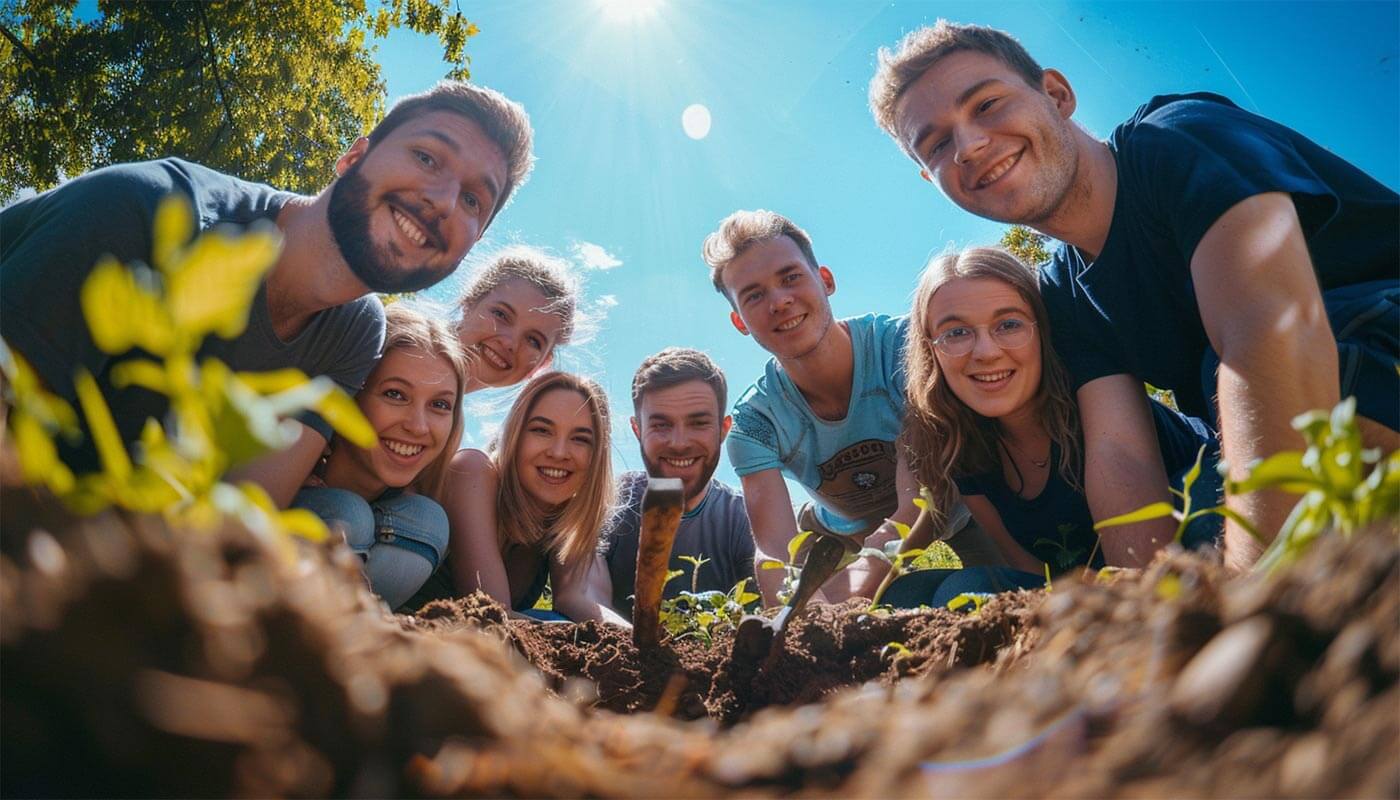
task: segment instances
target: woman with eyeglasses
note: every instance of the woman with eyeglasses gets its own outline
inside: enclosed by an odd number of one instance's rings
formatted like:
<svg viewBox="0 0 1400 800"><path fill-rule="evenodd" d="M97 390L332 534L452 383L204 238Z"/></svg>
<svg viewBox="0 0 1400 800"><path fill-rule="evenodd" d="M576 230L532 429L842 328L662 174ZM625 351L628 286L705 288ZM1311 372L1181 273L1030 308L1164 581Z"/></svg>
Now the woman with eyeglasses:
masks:
<svg viewBox="0 0 1400 800"><path fill-rule="evenodd" d="M1104 566L1103 547L1099 548L1083 486L1081 433L1076 405L1065 370L1051 346L1047 316L1033 271L1008 252L998 248L974 248L937 257L922 274L915 294L906 357L908 400L900 451L915 479L931 493L930 509L951 508L959 493L979 526L1002 553L1010 568L982 567L962 570L941 582L932 604L940 605L963 592L1042 587L1047 576L1081 565ZM1213 467L1218 446L1206 425L1153 401L1152 410L1167 474L1178 479L1191 468L1201 447L1206 447L1206 460L1194 491L1205 505L1215 505L1220 483ZM1220 531L1219 518L1208 516L1185 536L1187 547L1212 540ZM897 581L890 593L907 596L915 581L896 591Z"/></svg>

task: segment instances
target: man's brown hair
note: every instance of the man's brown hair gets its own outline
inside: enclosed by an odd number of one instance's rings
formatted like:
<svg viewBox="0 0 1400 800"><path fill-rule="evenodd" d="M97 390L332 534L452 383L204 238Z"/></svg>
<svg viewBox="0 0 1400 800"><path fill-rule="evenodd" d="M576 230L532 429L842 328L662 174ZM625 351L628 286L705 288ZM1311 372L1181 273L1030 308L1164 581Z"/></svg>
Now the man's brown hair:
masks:
<svg viewBox="0 0 1400 800"><path fill-rule="evenodd" d="M718 403L719 415L724 416L727 403L727 381L722 371L711 358L701 351L690 348L669 347L646 358L635 373L632 384L632 396L635 412L640 416L640 406L644 395L648 392L667 388L694 380L705 382L714 392Z"/></svg>
<svg viewBox="0 0 1400 800"><path fill-rule="evenodd" d="M437 111L444 111L460 115L477 123L488 138L499 148L507 167L507 179L492 210L492 217L505 207L513 192L526 182L534 162L532 151L533 131L528 115L523 106L495 90L460 81L444 80L424 92L403 97L396 102L388 113L367 135L371 147L409 119Z"/></svg>
<svg viewBox="0 0 1400 800"><path fill-rule="evenodd" d="M907 154L914 156L895 128L895 107L905 91L940 60L958 51L975 51L994 57L1020 75L1030 86L1039 88L1044 71L1019 42L1007 33L990 27L960 24L941 19L933 26L920 28L907 34L893 49L881 48L877 55L878 66L869 88L869 105L877 124L901 145Z"/></svg>
<svg viewBox="0 0 1400 800"><path fill-rule="evenodd" d="M729 298L732 304L736 304L736 298L729 297L723 282L723 269L755 244L786 236L796 243L812 270L816 271L819 266L814 254L811 240L807 233L789 219L775 212L760 209L736 211L724 219L717 230L706 237L702 247L702 256L712 272L712 281L716 291Z"/></svg>

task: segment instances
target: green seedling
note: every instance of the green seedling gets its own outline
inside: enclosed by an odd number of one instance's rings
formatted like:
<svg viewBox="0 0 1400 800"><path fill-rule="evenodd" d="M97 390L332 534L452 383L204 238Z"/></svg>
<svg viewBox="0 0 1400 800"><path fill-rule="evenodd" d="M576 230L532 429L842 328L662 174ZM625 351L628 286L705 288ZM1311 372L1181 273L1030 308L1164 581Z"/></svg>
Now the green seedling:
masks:
<svg viewBox="0 0 1400 800"><path fill-rule="evenodd" d="M893 661L897 661L914 655L903 643L896 641L891 641L884 646L880 652L880 657L882 661L888 658Z"/></svg>
<svg viewBox="0 0 1400 800"><path fill-rule="evenodd" d="M24 479L47 488L78 513L93 513L112 505L132 511L158 513L181 525L209 529L226 516L238 517L254 533L298 535L319 541L329 533L319 518L305 510L279 511L261 488L248 482L235 487L221 481L226 469L294 441L298 426L288 418L308 408L319 412L346 440L366 448L375 442L375 433L350 397L325 378L311 380L297 369L263 373L236 373L214 358L196 362L198 347L209 334L232 339L246 329L249 309L260 282L280 252L280 234L270 225L237 235L211 230L191 240L195 218L187 200L175 194L160 203L155 216L152 253L154 269L140 264L125 266L109 256L99 261L80 290L80 304L97 348L116 357L136 347L155 358L131 358L112 367L113 385L142 387L169 397L171 430L148 419L133 453L127 451L96 381L81 367L73 377L80 407L102 470L77 477L58 460L52 437L78 438L77 416L72 408L42 389L31 368L17 355L1 347L11 428Z"/></svg>
<svg viewBox="0 0 1400 800"><path fill-rule="evenodd" d="M1178 522L1172 541L1179 543L1190 524L1200 518L1210 514L1223 516L1234 521L1256 538L1260 538L1255 527L1240 515L1222 504L1195 510L1191 490L1200 476L1206 447L1202 446L1198 451L1194 464L1184 476L1182 489L1168 487L1170 492L1182 502L1182 509L1176 509L1171 502L1159 501L1130 512L1095 523L1094 529L1097 533L1103 529L1167 517L1174 517ZM1101 534L1088 558L1091 564L1102 540Z"/></svg>
<svg viewBox="0 0 1400 800"><path fill-rule="evenodd" d="M873 557L889 565L889 570L879 585L870 604L872 611L879 603L889 586L900 576L906 572L906 567L925 552L923 548L902 549L911 531L910 525L893 520L886 520L897 532L898 538L886 543L883 548L863 548L856 553L856 557Z"/></svg>
<svg viewBox="0 0 1400 800"><path fill-rule="evenodd" d="M1302 496L1255 567L1268 573L1294 562L1326 531L1333 530L1348 537L1373 525L1390 523L1391 528L1400 512L1400 449L1383 456L1378 449L1364 449L1356 419L1356 399L1348 397L1330 412L1308 411L1292 420L1292 427L1300 432L1307 444L1306 450L1281 452L1253 464L1244 479L1225 482L1229 494L1245 494L1264 489L1275 489Z"/></svg>
<svg viewBox="0 0 1400 800"><path fill-rule="evenodd" d="M973 606L969 613L978 614L985 603L994 596L992 593L967 592L958 595L947 602L947 609L956 611L970 604Z"/></svg>
<svg viewBox="0 0 1400 800"><path fill-rule="evenodd" d="M712 560L705 558L702 554L698 556L681 555L677 557L681 560L692 564L691 592L698 592L698 582L700 567Z"/></svg>
<svg viewBox="0 0 1400 800"><path fill-rule="evenodd" d="M1335 530L1347 537L1369 526L1391 522L1400 514L1400 450L1383 456L1379 450L1363 448L1357 420L1355 398L1346 398L1330 411L1314 410L1295 417L1291 423L1308 445L1303 451L1282 451L1251 465L1243 479L1225 481L1226 496L1241 495L1267 488L1302 496L1254 568L1271 572L1296 560L1326 531ZM1266 541L1249 521L1224 505L1198 510L1191 509L1190 488L1200 473L1201 457L1199 452L1196 463L1187 474L1183 491L1171 490L1184 501L1180 512L1164 501L1095 524L1095 530L1173 515L1179 522L1175 537L1178 542L1190 521L1212 512L1226 517L1262 542Z"/></svg>
<svg viewBox="0 0 1400 800"><path fill-rule="evenodd" d="M661 604L659 618L662 627L675 639L695 638L710 646L717 632L735 627L748 609L760 599L759 595L748 589L749 578L744 578L727 592L713 591L682 591L678 597L664 599ZM692 574L708 559L693 559L681 556L695 565ZM684 575L683 570L669 572L670 577ZM693 577L692 590L698 586Z"/></svg>

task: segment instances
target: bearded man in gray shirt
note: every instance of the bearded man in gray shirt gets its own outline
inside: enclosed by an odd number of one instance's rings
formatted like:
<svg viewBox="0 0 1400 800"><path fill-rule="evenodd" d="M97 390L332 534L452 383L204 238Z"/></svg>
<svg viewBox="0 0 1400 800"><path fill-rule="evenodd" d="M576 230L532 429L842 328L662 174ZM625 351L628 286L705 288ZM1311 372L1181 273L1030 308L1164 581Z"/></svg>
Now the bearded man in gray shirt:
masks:
<svg viewBox="0 0 1400 800"><path fill-rule="evenodd" d="M590 576L590 590L596 598L630 617L635 584L642 501L649 476L682 479L686 506L673 545L669 567L684 574L666 584L664 597L674 597L693 586L700 591L727 591L744 578L753 578L754 544L742 494L713 478L732 419L726 415L727 386L723 373L706 354L689 348L668 348L645 359L634 376L632 387L635 414L629 422L641 445L646 472L628 472L619 477L619 503L601 535L598 555ZM705 560L699 567L682 559L681 555Z"/></svg>

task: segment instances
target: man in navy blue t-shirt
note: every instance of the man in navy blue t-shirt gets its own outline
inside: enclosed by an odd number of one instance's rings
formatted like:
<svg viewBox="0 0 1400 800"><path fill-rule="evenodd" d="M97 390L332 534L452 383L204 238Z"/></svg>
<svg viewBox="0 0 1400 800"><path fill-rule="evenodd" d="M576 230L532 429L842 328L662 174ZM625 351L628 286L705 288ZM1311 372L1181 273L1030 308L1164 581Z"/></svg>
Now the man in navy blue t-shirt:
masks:
<svg viewBox="0 0 1400 800"><path fill-rule="evenodd" d="M1299 412L1335 406L1341 396L1356 395L1366 443L1393 450L1400 442L1400 381L1397 377L1400 328L1400 203L1392 190L1293 130L1248 112L1216 94L1155 97L1102 142L1070 121L1078 100L1063 74L1040 67L1014 39L999 30L942 22L908 35L893 52L884 50L869 94L876 119L953 203L980 216L1029 226L1063 243L1040 276L1057 349L1071 372L1083 420L1086 491L1096 520L1131 510L1148 500L1169 499L1142 382L1173 390L1183 411L1217 421L1232 478L1257 459L1302 445L1289 423ZM1112 563L1141 563L1173 532L1170 519L1127 526L1104 538L1104 551ZM1285 495L1262 493L1232 499L1231 504L1267 532L1278 531L1291 503ZM1231 525L1226 530L1226 559L1236 567L1253 563L1261 548L1246 532Z"/></svg>

